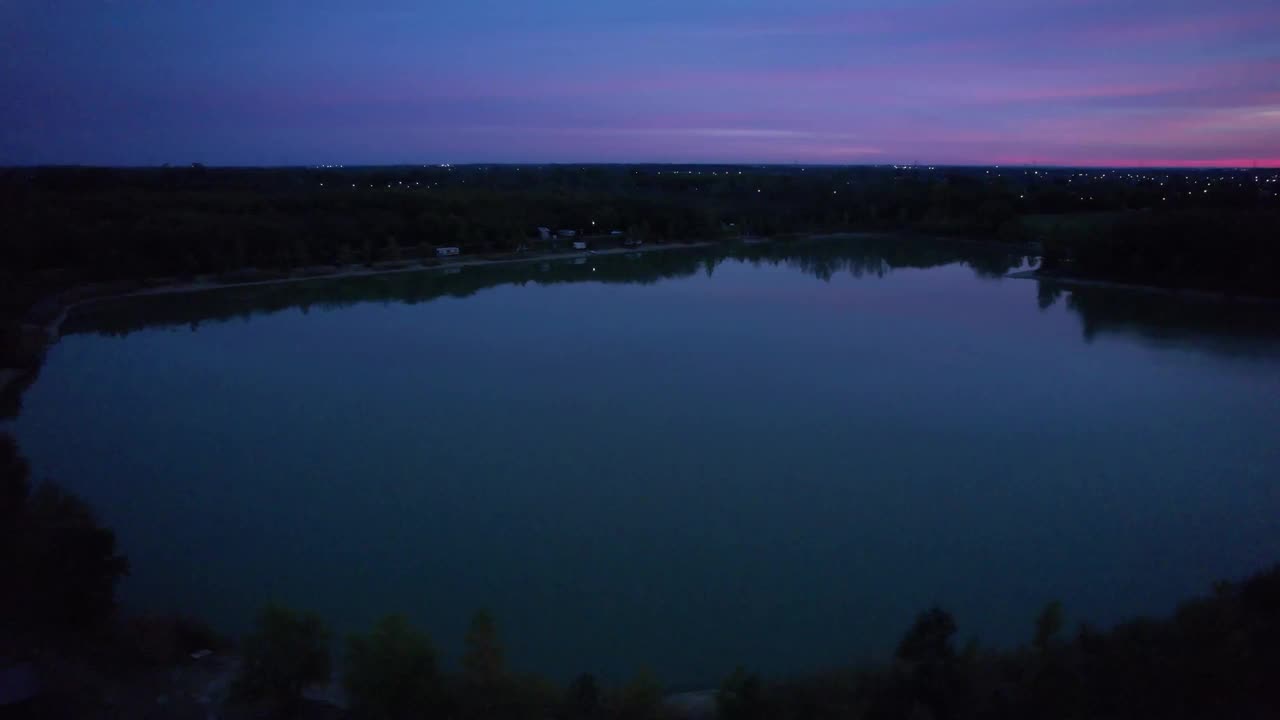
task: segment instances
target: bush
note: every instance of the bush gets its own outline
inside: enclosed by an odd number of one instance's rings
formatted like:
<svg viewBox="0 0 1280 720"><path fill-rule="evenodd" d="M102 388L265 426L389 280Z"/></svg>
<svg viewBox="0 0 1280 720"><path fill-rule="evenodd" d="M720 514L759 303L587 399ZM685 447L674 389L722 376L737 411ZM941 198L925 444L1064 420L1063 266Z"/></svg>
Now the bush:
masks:
<svg viewBox="0 0 1280 720"><path fill-rule="evenodd" d="M600 689L597 681L594 676L588 673L582 673L569 686L566 692L562 715L569 720L584 720L597 717L600 713L601 704Z"/></svg>
<svg viewBox="0 0 1280 720"><path fill-rule="evenodd" d="M629 683L621 688L618 695L617 716L625 720L655 720L662 717L662 705L663 695L662 688L655 676L646 669L642 669Z"/></svg>
<svg viewBox="0 0 1280 720"><path fill-rule="evenodd" d="M77 645L90 633L105 629L114 612L116 584L128 571L128 561L116 551L115 533L99 525L85 502L50 481L31 487L29 466L11 437L0 433L0 569L0 652L20 650L29 639L46 646L51 643Z"/></svg>
<svg viewBox="0 0 1280 720"><path fill-rule="evenodd" d="M936 607L920 614L900 642L896 654L899 660L912 665L933 665L945 663L954 658L955 654L952 638L957 628L954 620L950 614L940 608Z"/></svg>
<svg viewBox="0 0 1280 720"><path fill-rule="evenodd" d="M472 619L465 638L466 647L462 661L462 665L465 678L471 684L483 687L496 685L505 675L504 652L499 640L496 624L491 614L484 609L476 612Z"/></svg>
<svg viewBox="0 0 1280 720"><path fill-rule="evenodd" d="M235 695L246 700L266 700L286 712L296 709L304 689L309 686L327 682L330 676L329 634L319 617L310 613L302 613L271 604L259 615L255 631L243 641L242 668L235 684Z"/></svg>
<svg viewBox="0 0 1280 720"><path fill-rule="evenodd" d="M142 616L133 618L122 625L123 635L120 640L129 660L150 665L170 665L188 660L192 653L203 650L217 651L228 647L229 643L206 623L194 617L178 615L161 616Z"/></svg>
<svg viewBox="0 0 1280 720"><path fill-rule="evenodd" d="M721 720L762 720L769 716L764 707L764 695L761 681L758 675L748 672L739 666L722 684L716 695L716 701L718 716Z"/></svg>
<svg viewBox="0 0 1280 720"><path fill-rule="evenodd" d="M427 635L411 627L405 617L392 615L383 618L368 636L352 636L348 642L344 684L357 717L385 720L426 716L440 698L435 655Z"/></svg>
<svg viewBox="0 0 1280 720"><path fill-rule="evenodd" d="M116 552L116 539L113 531L99 525L85 502L53 483L46 481L36 486L26 501L19 524L15 547L18 584L25 592L25 609L30 617L55 629L89 630L101 627L113 613L115 588L120 578L128 573L128 561Z"/></svg>
<svg viewBox="0 0 1280 720"><path fill-rule="evenodd" d="M1060 602L1055 601L1047 604L1038 617L1036 623L1035 635L1033 641L1033 646L1040 651L1047 651L1055 640L1063 625L1063 609Z"/></svg>
<svg viewBox="0 0 1280 720"><path fill-rule="evenodd" d="M10 435L0 435L0 543L16 531L18 520L29 493L29 466L18 450L16 443ZM0 544L0 553L6 545Z"/></svg>

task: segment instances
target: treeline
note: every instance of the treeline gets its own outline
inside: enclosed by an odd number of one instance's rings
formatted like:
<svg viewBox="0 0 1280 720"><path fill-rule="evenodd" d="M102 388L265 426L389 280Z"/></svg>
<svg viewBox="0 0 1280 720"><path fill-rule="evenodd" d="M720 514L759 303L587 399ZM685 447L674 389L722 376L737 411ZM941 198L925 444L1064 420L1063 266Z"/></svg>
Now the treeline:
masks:
<svg viewBox="0 0 1280 720"><path fill-rule="evenodd" d="M41 299L83 284L204 276L248 278L316 267L408 262L431 257L437 247L459 247L464 254L501 254L538 248L538 227L596 235L599 242L616 242L615 230L636 241L657 242L863 230L901 230L1015 240L1042 239L1019 219L1036 214L1068 219L1083 213L1140 213L1146 210L1200 210L1222 219L1251 211L1275 213L1280 203L1280 179L1274 171L1143 171L995 168L606 165L602 166L410 166L363 168L13 168L0 170L0 331L5 349L17 342L11 325ZM1222 252L1217 260L1228 267L1209 284L1230 283L1252 259ZM1170 283L1192 277L1196 263L1188 261L1186 274L1167 273ZM1123 264L1098 262L1118 276L1129 276ZM1063 250L1053 255L1064 262L1089 253ZM1160 274L1141 264L1142 276Z"/></svg>
<svg viewBox="0 0 1280 720"><path fill-rule="evenodd" d="M1238 583L1218 582L1209 595L1181 604L1170 619L1133 619L1106 631L1085 624L1067 634L1061 604L1049 603L1030 628L1028 645L1010 650L980 650L974 641L957 648L955 620L938 607L922 613L900 641L891 665L769 683L742 671L729 677L719 694L722 719L768 718L802 719L849 718L1069 719L1275 717L1280 709L1280 590L1280 566Z"/></svg>
<svg viewBox="0 0 1280 720"><path fill-rule="evenodd" d="M1280 210L1199 210L1157 211L1087 218L1049 224L1043 234L1043 272L1173 288L1194 288L1240 295L1280 296Z"/></svg>
<svg viewBox="0 0 1280 720"><path fill-rule="evenodd" d="M472 253L509 252L534 239L538 227L600 233L618 230L647 241L864 229L911 229L995 236L1023 214L1131 210L1154 207L1207 207L1234 210L1274 206L1275 199L1245 175L1201 172L1145 174L967 168L668 166L413 166L351 169L57 168L0 170L0 265L20 273L77 267L95 280L222 273L247 267L278 268L384 261L452 245Z"/></svg>
<svg viewBox="0 0 1280 720"><path fill-rule="evenodd" d="M783 241L753 245L719 245L703 248L683 248L665 252L597 256L582 262L563 260L540 263L511 263L427 273L395 273L232 288L167 296L162 303L148 297L108 299L84 305L71 314L62 325L63 334L86 332L121 335L146 327L191 326L299 308L303 310L337 308L368 302L423 303L442 297L466 297L486 289L506 285L546 285L577 282L648 284L667 279L714 273L724 263L737 261L789 267L826 282L841 274L882 276L899 269L936 267L950 263L964 263L981 277L999 277L1020 266L1027 258L1015 249L981 243L939 242L925 238L870 235L823 240Z"/></svg>
<svg viewBox="0 0 1280 720"><path fill-rule="evenodd" d="M767 720L966 718L999 720L1029 718L1264 718L1280 713L1280 573L1279 567L1239 583L1217 583L1211 595L1182 604L1169 620L1131 620L1105 632L1085 625L1066 637L1063 609L1057 602L1046 606L1031 629L1028 645L1011 650L980 650L975 642L957 648L955 619L939 607L921 613L899 642L892 662L886 666L771 681L740 668L728 675L714 697L721 720ZM342 677L354 718L533 718L657 720L672 713L654 676L644 671L622 688L604 688L591 674L584 674L562 689L547 680L506 670L494 620L482 611L472 620L459 673L442 672L427 635L396 615L384 619L368 634L349 639ZM270 606L260 617L256 631L246 639L239 697L283 709L297 707L304 687L330 681L327 631L317 617Z"/></svg>
<svg viewBox="0 0 1280 720"><path fill-rule="evenodd" d="M957 624L950 614L937 607L921 613L899 642L892 662L885 666L771 681L740 668L726 677L714 699L721 720L783 720L959 718L1005 719L1274 717L1280 705L1280 567L1239 583L1217 583L1211 595L1182 604L1169 620L1131 620L1105 632L1083 624L1068 637L1061 604L1048 603L1031 628L1027 645L1011 650L980 650L975 641L956 647ZM658 680L646 670L622 687L608 688L586 673L564 688L536 675L522 675L506 669L494 619L479 611L469 627L459 672L443 672L427 635L397 615L384 618L369 633L348 639L342 678L353 718L532 718L656 720L671 715ZM243 644L244 668L236 684L238 701L259 702L286 715L300 704L304 687L330 682L329 635L317 616L269 606Z"/></svg>
<svg viewBox="0 0 1280 720"><path fill-rule="evenodd" d="M654 675L644 670L623 687L605 688L590 674L582 674L565 688L535 674L521 674L507 667L495 619L486 611L478 611L470 621L457 671L443 668L428 635L400 615L383 617L367 634L350 636L345 644L340 681L353 718L380 720L441 717L482 720L540 718L574 720L596 718L656 719L663 714L663 689ZM229 704L254 706L284 717L296 714L304 703L304 689L333 682L330 633L317 615L269 605L258 617L254 630L242 641L242 669L233 684Z"/></svg>

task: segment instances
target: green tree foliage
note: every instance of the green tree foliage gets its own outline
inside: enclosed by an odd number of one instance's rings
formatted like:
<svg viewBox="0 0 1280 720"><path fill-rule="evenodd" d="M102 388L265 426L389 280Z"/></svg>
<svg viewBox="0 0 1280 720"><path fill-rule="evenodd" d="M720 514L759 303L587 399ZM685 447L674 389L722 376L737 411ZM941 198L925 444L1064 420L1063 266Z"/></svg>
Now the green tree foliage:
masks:
<svg viewBox="0 0 1280 720"><path fill-rule="evenodd" d="M328 682L330 673L329 633L318 616L270 604L258 616L254 631L243 640L241 672L236 681L236 695L247 700L266 700L282 712L292 712L298 707L303 690L312 685Z"/></svg>
<svg viewBox="0 0 1280 720"><path fill-rule="evenodd" d="M413 628L403 616L391 615L380 620L369 635L351 637L348 642L344 677L344 684L357 717L375 720L395 720L425 717L440 703L440 691L434 651L426 634Z"/></svg>

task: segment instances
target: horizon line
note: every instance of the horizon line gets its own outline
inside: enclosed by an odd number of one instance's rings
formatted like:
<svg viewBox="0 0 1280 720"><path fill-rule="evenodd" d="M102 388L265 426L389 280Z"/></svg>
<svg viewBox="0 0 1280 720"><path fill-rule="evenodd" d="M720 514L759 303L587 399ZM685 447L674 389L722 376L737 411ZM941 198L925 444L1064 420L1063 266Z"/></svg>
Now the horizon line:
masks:
<svg viewBox="0 0 1280 720"><path fill-rule="evenodd" d="M747 167L760 168L892 168L897 169L980 168L1073 169L1215 170L1280 170L1280 162L1268 158L1265 162L1274 164L1220 164L1067 164L1032 162L992 163L892 163L763 162L655 161L513 161L413 162L246 164L220 164L203 162L143 164L47 163L0 164L0 170L83 169L141 170L158 169L192 169L196 168L228 170L253 170L307 169L311 170L369 168L521 167L567 166L576 167L661 166Z"/></svg>

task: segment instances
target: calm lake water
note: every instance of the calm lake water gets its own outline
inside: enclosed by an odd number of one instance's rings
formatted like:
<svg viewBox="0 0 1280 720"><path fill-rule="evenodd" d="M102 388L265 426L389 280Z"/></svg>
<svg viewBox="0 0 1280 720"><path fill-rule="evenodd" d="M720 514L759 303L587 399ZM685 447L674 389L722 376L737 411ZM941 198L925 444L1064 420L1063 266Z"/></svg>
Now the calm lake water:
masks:
<svg viewBox="0 0 1280 720"><path fill-rule="evenodd" d="M916 613L936 602L954 613L963 639L1008 646L1029 639L1038 608L1053 598L1064 602L1070 622L1110 623L1138 613L1163 613L1216 579L1242 576L1280 560L1280 309L1110 290L1073 290L1000 277L1022 260L981 246L866 239L743 248L726 255L697 250L317 282L98 304L71 319L12 426L38 477L53 477L85 497L117 532L133 567L121 596L131 608L192 612L237 633L267 599L319 611L339 634L366 628L383 612L406 612L429 631L447 659L456 659L468 616L483 605L497 616L513 666L565 678L587 669L615 681L646 665L672 685L711 685L736 665L787 673L888 656Z"/></svg>

